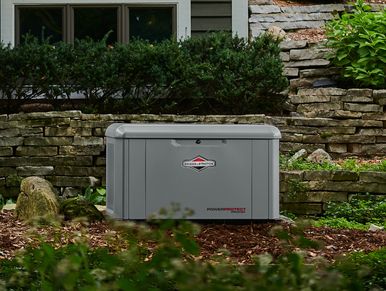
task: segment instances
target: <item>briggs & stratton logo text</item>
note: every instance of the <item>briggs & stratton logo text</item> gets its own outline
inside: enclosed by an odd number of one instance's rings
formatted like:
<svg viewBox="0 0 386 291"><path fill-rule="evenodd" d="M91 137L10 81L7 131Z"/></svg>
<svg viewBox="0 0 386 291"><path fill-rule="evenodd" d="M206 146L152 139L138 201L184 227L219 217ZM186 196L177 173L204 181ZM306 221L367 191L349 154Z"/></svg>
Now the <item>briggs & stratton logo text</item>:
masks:
<svg viewBox="0 0 386 291"><path fill-rule="evenodd" d="M212 160L209 160L201 156L197 156L191 160L187 160L183 161L182 166L186 168L191 168L199 172L207 168L216 166L216 161Z"/></svg>

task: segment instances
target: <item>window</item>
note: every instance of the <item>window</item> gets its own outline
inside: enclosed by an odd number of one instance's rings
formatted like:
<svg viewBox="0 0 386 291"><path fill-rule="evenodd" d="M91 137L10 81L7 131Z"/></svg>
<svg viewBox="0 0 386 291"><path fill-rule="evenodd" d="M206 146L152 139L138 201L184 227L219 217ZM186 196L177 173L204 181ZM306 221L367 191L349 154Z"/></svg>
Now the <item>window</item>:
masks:
<svg viewBox="0 0 386 291"><path fill-rule="evenodd" d="M83 39L88 37L96 41L101 40L105 35L109 33L107 41L109 44L117 42L119 39L119 32L118 28L119 24L118 19L118 15L119 7L73 7L72 11L73 13L73 39Z"/></svg>
<svg viewBox="0 0 386 291"><path fill-rule="evenodd" d="M151 6L135 6L125 5L103 6L90 6L64 5L55 7L42 7L16 6L16 43L20 43L26 34L30 34L41 40L49 39L50 42L65 41L72 42L76 39L81 39L90 38L97 41L108 35L107 43L111 44L117 42L126 42L132 39L143 39L153 42L158 42L175 36L175 5Z"/></svg>
<svg viewBox="0 0 386 291"><path fill-rule="evenodd" d="M179 40L189 37L191 29L190 8L190 0L0 0L0 41L6 44L14 45L21 42L24 34L29 33L40 39L50 37L51 42L61 41L72 42L77 38L89 37L98 40L110 31L108 42L126 42L134 38L143 38L152 41L159 41L163 39L172 37Z"/></svg>
<svg viewBox="0 0 386 291"><path fill-rule="evenodd" d="M17 42L21 41L23 36L30 34L40 39L46 39L49 37L51 42L56 42L64 40L63 29L63 12L64 12L62 7L46 7L42 8L32 7L22 7L17 10L17 16L19 20L19 23L17 35Z"/></svg>
<svg viewBox="0 0 386 291"><path fill-rule="evenodd" d="M129 9L129 31L128 35L129 39L137 38L144 39L148 40L152 42L170 38L173 36L173 7L159 7L153 8L133 7Z"/></svg>

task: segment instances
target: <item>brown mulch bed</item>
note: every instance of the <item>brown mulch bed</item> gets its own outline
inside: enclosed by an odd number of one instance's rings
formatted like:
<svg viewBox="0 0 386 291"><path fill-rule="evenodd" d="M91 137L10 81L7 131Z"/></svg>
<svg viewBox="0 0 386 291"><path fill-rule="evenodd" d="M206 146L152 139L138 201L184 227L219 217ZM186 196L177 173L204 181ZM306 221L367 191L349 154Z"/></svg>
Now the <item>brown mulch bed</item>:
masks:
<svg viewBox="0 0 386 291"><path fill-rule="evenodd" d="M59 226L46 226L32 227L17 220L13 211L2 211L0 215L0 259L13 257L18 251L30 246L37 246L41 240L58 247L81 240L86 241L93 247L106 247L114 251L124 250L128 245L121 232L115 229L107 221L88 224L80 222L66 222ZM242 264L251 263L254 255L269 253L275 257L289 250L300 251L297 247L279 240L273 233L279 229L291 231L291 226L285 223L263 222L261 223L201 223L201 233L195 238L201 248L201 258L206 259L219 254L224 248L228 251L231 258ZM330 261L334 261L339 256L344 256L349 253L359 251L372 251L386 246L386 231L371 232L365 231L342 229L307 227L303 232L305 237L319 242L320 247L316 249L310 248L302 250L308 258L323 257ZM150 243L149 248L155 247Z"/></svg>

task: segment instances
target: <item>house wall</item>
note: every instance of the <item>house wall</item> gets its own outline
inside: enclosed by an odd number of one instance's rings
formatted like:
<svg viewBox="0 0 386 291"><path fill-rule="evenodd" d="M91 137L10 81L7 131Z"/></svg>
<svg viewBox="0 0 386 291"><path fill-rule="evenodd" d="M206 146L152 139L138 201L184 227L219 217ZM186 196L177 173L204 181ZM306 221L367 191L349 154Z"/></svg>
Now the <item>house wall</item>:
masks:
<svg viewBox="0 0 386 291"><path fill-rule="evenodd" d="M208 31L232 31L232 0L205 0L207 1L199 0L191 0L191 18L192 22L191 25L192 33L192 37L204 34Z"/></svg>

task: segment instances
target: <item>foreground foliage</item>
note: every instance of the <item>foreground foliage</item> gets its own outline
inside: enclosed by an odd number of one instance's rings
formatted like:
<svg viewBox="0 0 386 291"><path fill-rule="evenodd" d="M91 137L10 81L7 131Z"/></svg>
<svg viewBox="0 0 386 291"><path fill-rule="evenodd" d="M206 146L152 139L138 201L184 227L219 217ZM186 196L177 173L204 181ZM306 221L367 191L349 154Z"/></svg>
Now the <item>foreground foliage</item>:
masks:
<svg viewBox="0 0 386 291"><path fill-rule="evenodd" d="M328 44L334 51L332 58L332 62L337 66L343 68L343 73L344 77L352 80L357 84L364 86L381 87L386 87L386 10L379 12L370 12L371 8L369 5L365 4L363 0L358 0L355 5L352 13L345 13L337 19L328 23L327 28Z"/></svg>
<svg viewBox="0 0 386 291"><path fill-rule="evenodd" d="M241 38L233 37L223 32L179 42L171 40L155 44L139 40L134 40L127 44L117 44L107 47L105 39L99 42L84 40L76 41L74 45L63 43L52 45L48 41L42 43L32 38L27 38L23 44L14 48L0 44L0 96L7 100L5 112L17 111L20 105L39 96L45 96L52 105L57 106L64 100L68 100L74 93L84 95L86 105L85 110L95 112L166 113L252 113L279 110L284 97L277 94L286 88L287 80L282 74L283 66L279 55L280 51L277 41L268 36L264 35L249 42Z"/></svg>
<svg viewBox="0 0 386 291"><path fill-rule="evenodd" d="M366 290L370 287L384 287L384 282L379 279L386 275L384 267L379 268L379 260L384 257L384 251L367 255L361 254L341 264L333 266L321 261L313 264L306 263L302 255L298 253L288 253L274 260L269 254L257 256L253 265L238 265L227 259L225 250L218 250L218 257L213 257L209 260L202 260L199 256L199 248L193 237L199 232L199 227L187 221L166 220L161 222L152 222L151 225L130 223L117 223L129 243L128 250L113 252L105 248L91 249L81 237L73 244L57 249L46 243L42 243L38 248L26 250L13 260L8 261L4 260L0 261L0 287L15 290L215 290ZM293 236L301 231L293 229L291 237L281 229L275 233L285 242L307 247L317 245L300 236ZM369 272L361 271L365 267ZM149 243L154 246L150 250Z"/></svg>

